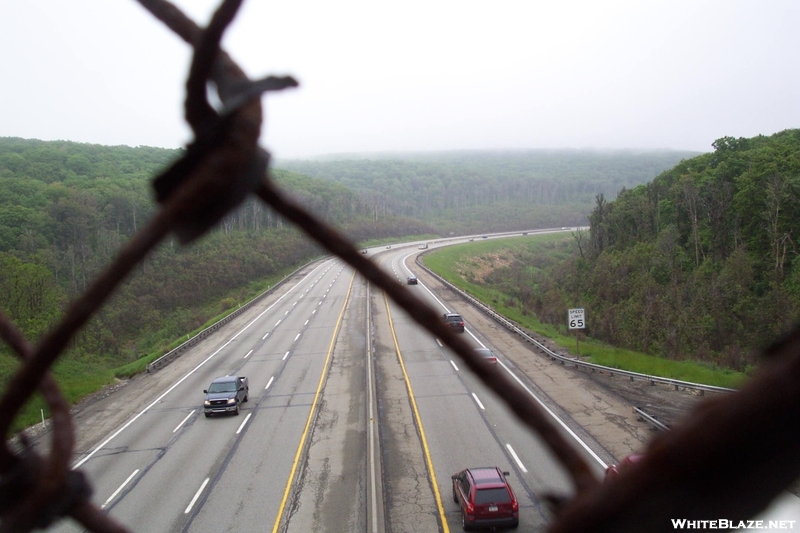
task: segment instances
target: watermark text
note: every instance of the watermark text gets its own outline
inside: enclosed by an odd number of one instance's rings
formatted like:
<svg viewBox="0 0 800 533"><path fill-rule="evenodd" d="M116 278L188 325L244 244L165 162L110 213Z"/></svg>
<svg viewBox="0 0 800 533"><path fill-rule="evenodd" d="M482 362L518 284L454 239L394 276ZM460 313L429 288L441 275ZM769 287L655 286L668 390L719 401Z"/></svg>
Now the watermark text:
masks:
<svg viewBox="0 0 800 533"><path fill-rule="evenodd" d="M672 519L672 524L674 529L684 529L691 530L696 529L725 530L748 529L790 530L795 528L796 520L732 520L726 519L706 520Z"/></svg>

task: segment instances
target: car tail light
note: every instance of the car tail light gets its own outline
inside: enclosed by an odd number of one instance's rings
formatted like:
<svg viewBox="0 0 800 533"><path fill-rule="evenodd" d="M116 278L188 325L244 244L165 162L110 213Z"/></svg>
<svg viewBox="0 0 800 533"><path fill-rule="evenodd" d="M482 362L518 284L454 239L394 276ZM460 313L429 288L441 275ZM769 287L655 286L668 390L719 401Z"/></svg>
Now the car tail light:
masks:
<svg viewBox="0 0 800 533"><path fill-rule="evenodd" d="M470 515L474 514L475 509L473 504L471 502L467 501L466 504L466 512L469 516Z"/></svg>
<svg viewBox="0 0 800 533"><path fill-rule="evenodd" d="M519 509L519 505L517 500L515 498L512 502L512 510L513 512L517 512Z"/></svg>

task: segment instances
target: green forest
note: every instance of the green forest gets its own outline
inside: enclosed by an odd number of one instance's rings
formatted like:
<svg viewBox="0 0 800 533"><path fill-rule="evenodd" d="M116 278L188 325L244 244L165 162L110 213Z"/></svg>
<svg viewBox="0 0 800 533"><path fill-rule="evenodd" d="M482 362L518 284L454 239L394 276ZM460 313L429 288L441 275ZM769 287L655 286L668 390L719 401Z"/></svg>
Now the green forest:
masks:
<svg viewBox="0 0 800 533"><path fill-rule="evenodd" d="M44 333L57 320L66 303L84 291L93 278L106 267L117 251L156 211L150 181L159 171L181 155L181 151L147 147L108 146L4 138L0 140L0 308L32 341ZM166 345L225 310L235 306L269 279L320 255L322 250L260 202L252 200L224 219L210 235L189 247L182 247L172 238L153 253L75 340L68 356L108 367L119 366ZM386 217L374 221L355 194L340 185L278 169L272 176L288 194L357 241L432 233L426 224L408 218ZM0 346L0 353L9 354L6 346ZM0 367L0 377L7 375Z"/></svg>
<svg viewBox="0 0 800 533"><path fill-rule="evenodd" d="M568 226L585 226L597 193L612 198L622 189L645 183L682 160L696 156L696 152L662 151L651 152L572 150L527 150L523 151L467 151L373 155L352 154L313 160L289 160L280 162L281 167L341 184L355 192L376 218L390 214L411 217L427 222L444 235Z"/></svg>
<svg viewBox="0 0 800 533"><path fill-rule="evenodd" d="M615 200L597 194L588 232L574 232L569 257L556 259L522 251L490 273L483 282L511 295L514 305L549 324L562 324L569 307L585 307L587 315L587 335L613 345L678 360L691 359L738 370L748 370L758 363L755 354L800 320L800 263L798 243L800 232L800 130L787 130L774 135L749 138L722 138L712 143L715 151L682 161L648 183L621 190Z"/></svg>
<svg viewBox="0 0 800 533"><path fill-rule="evenodd" d="M675 152L606 154L578 151L526 153L453 153L409 155L393 159L287 163L271 171L271 178L293 198L359 244L536 227L586 224L596 195L613 198L619 187L644 183L692 154ZM66 305L84 291L121 248L157 212L150 181L184 152L151 147L106 146L62 141L0 138L0 309L34 343L61 317ZM225 218L205 237L185 248L169 238L142 263L95 317L80 331L54 370L71 402L113 380L114 374L127 375L126 365L163 352L181 338L250 299L290 271L324 252L309 239L258 200L249 200ZM0 342L0 385L10 376L17 364L9 348Z"/></svg>

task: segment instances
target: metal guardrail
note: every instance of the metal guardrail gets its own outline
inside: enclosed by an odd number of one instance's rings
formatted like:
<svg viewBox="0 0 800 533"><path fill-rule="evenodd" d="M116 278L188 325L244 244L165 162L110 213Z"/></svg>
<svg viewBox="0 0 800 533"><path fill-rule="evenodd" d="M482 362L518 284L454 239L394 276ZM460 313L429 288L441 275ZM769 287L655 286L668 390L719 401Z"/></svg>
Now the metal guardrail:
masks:
<svg viewBox="0 0 800 533"><path fill-rule="evenodd" d="M666 431L669 430L669 427L658 420L653 416L649 414L637 407L633 407L633 412L638 415L639 419L644 421L650 425L655 429L662 431Z"/></svg>
<svg viewBox="0 0 800 533"><path fill-rule="evenodd" d="M605 372L612 376L617 375L629 377L631 381L638 380L649 380L652 386L658 383L674 386L676 391L681 388L699 390L702 396L705 392L724 393L735 392L735 389L695 383L652 375L648 375L604 366L586 362L577 358L567 357L552 351L521 328L483 303L429 269L420 260L421 253L415 257L416 264L441 282L456 292L463 298L510 331L516 334L542 351L553 360L558 360L563 364L571 364L595 372Z"/></svg>
<svg viewBox="0 0 800 533"><path fill-rule="evenodd" d="M147 372L151 373L162 368L170 363L185 351L193 346L206 337L241 314L263 298L274 291L299 271L324 258L320 258L305 264L286 276L280 281L214 324L202 330L192 337L177 347L163 355L147 365Z"/></svg>

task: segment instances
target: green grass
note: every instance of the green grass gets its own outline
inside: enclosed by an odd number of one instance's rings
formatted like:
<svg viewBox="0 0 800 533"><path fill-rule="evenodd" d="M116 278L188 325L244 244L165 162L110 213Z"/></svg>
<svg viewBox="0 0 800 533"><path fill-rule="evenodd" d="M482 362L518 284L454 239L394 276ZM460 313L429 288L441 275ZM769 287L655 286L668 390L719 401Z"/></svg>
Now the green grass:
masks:
<svg viewBox="0 0 800 533"><path fill-rule="evenodd" d="M526 329L546 337L574 355L580 355L582 359L599 365L651 375L720 387L737 388L748 377L743 373L695 361L677 361L612 346L588 337L582 337L576 344L576 334L568 332L565 324L559 326L541 323L534 315L524 315L519 308L505 305L512 297L497 290L469 281L471 268L475 268L480 258L492 255L510 255L522 251L563 255L563 247L554 246L568 238L562 233L473 242L447 247L425 255L422 260L426 266L447 280L492 308L497 312Z"/></svg>
<svg viewBox="0 0 800 533"><path fill-rule="evenodd" d="M223 300L234 304L208 320L203 325L191 332L127 364L115 367L111 362L102 359L94 361L79 361L63 355L52 368L52 373L68 403L72 405L89 395L124 378L128 378L145 371L148 364L181 344L204 329L217 322L280 281L296 270L296 266L284 270L269 278L254 282ZM49 409L40 394L36 393L23 407L12 425L12 431L18 431L42 421L42 409L46 418L50 417ZM0 354L0 375L11 376L19 366L19 362L10 355Z"/></svg>
<svg viewBox="0 0 800 533"><path fill-rule="evenodd" d="M113 372L104 368L96 362L82 362L66 357L59 360L52 369L52 374L58 384L62 394L70 405L109 384L114 382ZM50 418L50 411L41 395L37 392L22 408L15 419L11 429L15 432L42 421L42 409L46 418ZM19 363L10 356L4 356L2 365L10 370L17 368Z"/></svg>
<svg viewBox="0 0 800 533"><path fill-rule="evenodd" d="M128 378L145 371L147 366L160 357L179 346L200 332L226 317L254 298L268 289L274 286L288 275L295 271L298 267L292 267L283 270L271 277L252 283L243 291L231 297L226 298L222 301L236 303L208 320L201 326L181 337L173 340L169 344L130 363L117 367L112 370L114 376L118 378Z"/></svg>

